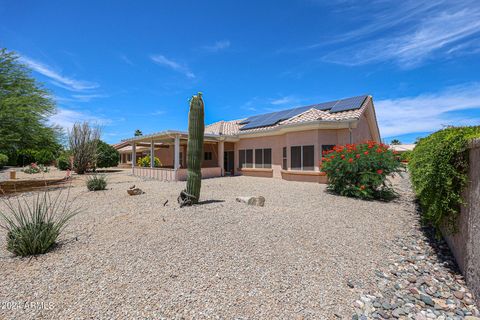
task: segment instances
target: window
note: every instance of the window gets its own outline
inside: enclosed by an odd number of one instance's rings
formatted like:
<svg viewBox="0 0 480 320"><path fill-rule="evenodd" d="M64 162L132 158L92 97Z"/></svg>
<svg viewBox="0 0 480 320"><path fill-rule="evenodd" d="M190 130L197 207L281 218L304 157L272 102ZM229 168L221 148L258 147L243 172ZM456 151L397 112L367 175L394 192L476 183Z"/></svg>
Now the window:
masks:
<svg viewBox="0 0 480 320"><path fill-rule="evenodd" d="M253 149L247 149L246 152L246 163L245 161L246 168L252 168L253 166Z"/></svg>
<svg viewBox="0 0 480 320"><path fill-rule="evenodd" d="M132 154L130 153L128 154L127 155L127 161L130 162L131 162L132 158Z"/></svg>
<svg viewBox="0 0 480 320"><path fill-rule="evenodd" d="M269 149L263 149L264 151L264 168L272 168L272 149L268 148Z"/></svg>
<svg viewBox="0 0 480 320"><path fill-rule="evenodd" d="M212 152L205 152L204 155L204 160L209 161L207 160L212 160Z"/></svg>
<svg viewBox="0 0 480 320"><path fill-rule="evenodd" d="M239 167L240 169L245 167L245 154L246 154L245 150L239 150Z"/></svg>
<svg viewBox="0 0 480 320"><path fill-rule="evenodd" d="M325 152L332 150L335 146L336 145L322 145L322 156L324 153Z"/></svg>
<svg viewBox="0 0 480 320"><path fill-rule="evenodd" d="M314 169L314 146L312 145L310 146L303 146L302 163L302 170L306 170L313 171Z"/></svg>
<svg viewBox="0 0 480 320"><path fill-rule="evenodd" d="M255 168L271 168L272 164L271 165L272 152L270 148L268 149L255 149Z"/></svg>
<svg viewBox="0 0 480 320"><path fill-rule="evenodd" d="M291 146L291 170L306 170L310 171L314 170L314 145L308 146Z"/></svg>
<svg viewBox="0 0 480 320"><path fill-rule="evenodd" d="M252 168L253 166L253 149L249 149L245 150L239 150L239 168Z"/></svg>
<svg viewBox="0 0 480 320"><path fill-rule="evenodd" d="M292 146L291 149L291 169L294 170L301 170L302 161L301 156L302 158L301 151L302 146Z"/></svg>
<svg viewBox="0 0 480 320"><path fill-rule="evenodd" d="M285 147L283 147L282 158L283 158L282 167L283 170L287 170L287 148Z"/></svg>

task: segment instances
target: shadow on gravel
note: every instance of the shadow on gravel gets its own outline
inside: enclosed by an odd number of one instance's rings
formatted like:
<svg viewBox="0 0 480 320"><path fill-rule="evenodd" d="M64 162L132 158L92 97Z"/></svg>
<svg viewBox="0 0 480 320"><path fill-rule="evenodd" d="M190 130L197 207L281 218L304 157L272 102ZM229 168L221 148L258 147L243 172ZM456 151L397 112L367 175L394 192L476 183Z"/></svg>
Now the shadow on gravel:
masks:
<svg viewBox="0 0 480 320"><path fill-rule="evenodd" d="M196 204L197 205L204 205L214 203L221 203L226 201L224 200L203 200L205 201L201 201Z"/></svg>
<svg viewBox="0 0 480 320"><path fill-rule="evenodd" d="M433 250L439 261L447 268L452 272L459 274L461 274L460 270L450 249L443 237L439 237L434 228L420 220L421 224L421 231L427 239L430 246ZM417 214L422 220L422 210L418 201L414 202Z"/></svg>

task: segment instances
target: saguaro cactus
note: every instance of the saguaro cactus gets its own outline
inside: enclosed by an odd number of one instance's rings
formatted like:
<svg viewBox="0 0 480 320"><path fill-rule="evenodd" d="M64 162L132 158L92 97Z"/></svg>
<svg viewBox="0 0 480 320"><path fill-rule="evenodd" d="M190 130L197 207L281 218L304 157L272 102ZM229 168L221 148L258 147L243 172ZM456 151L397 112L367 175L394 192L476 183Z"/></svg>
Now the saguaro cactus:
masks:
<svg viewBox="0 0 480 320"><path fill-rule="evenodd" d="M188 169L186 190L182 191L178 200L181 206L196 204L199 200L201 185L201 165L203 152L204 132L204 104L201 91L190 99L190 104L188 130L187 162Z"/></svg>

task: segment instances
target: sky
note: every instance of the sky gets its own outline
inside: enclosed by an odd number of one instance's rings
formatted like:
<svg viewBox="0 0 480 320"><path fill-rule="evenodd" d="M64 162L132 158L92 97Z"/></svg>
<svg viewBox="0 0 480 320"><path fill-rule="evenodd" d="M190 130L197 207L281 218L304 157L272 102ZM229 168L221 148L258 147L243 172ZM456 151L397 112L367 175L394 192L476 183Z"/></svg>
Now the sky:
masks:
<svg viewBox="0 0 480 320"><path fill-rule="evenodd" d="M137 128L146 134L169 129L186 130L188 121L188 98L200 91L204 94L206 123L243 118L251 115L365 94L373 96L382 138L387 142L395 138L408 143L448 125L467 125L480 124L480 0L434 1L341 0L239 1L58 1L0 0L0 46L18 53L22 62L32 68L32 75L49 89L57 102L58 112L49 121L68 129L76 121L88 121L100 124L104 141L112 143L131 137Z"/></svg>

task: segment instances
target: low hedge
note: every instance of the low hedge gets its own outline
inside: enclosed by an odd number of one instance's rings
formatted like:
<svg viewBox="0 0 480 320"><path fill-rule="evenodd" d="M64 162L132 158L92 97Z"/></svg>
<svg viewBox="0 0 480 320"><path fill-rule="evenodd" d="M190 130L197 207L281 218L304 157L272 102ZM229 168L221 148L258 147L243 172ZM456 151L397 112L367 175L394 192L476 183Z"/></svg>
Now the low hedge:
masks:
<svg viewBox="0 0 480 320"><path fill-rule="evenodd" d="M422 208L424 220L434 226L438 231L442 229L449 234L456 232L456 219L464 202L462 194L468 182L468 167L469 163L468 144L474 138L480 137L480 125L470 127L449 127L434 133L418 142L411 155L408 166L413 186Z"/></svg>

